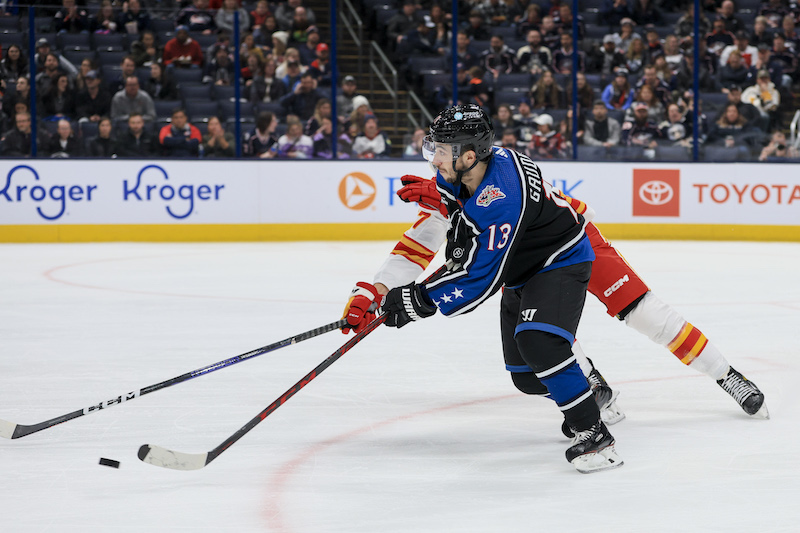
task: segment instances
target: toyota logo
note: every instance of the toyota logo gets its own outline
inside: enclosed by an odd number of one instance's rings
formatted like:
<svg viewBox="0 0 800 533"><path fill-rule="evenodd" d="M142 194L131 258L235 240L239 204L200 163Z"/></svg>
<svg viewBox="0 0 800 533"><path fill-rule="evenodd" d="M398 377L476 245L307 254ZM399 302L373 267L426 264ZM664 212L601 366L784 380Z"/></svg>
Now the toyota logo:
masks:
<svg viewBox="0 0 800 533"><path fill-rule="evenodd" d="M658 180L653 180L645 183L640 187L638 193L641 200L649 205L658 206L666 204L673 198L674 194L673 188L666 182Z"/></svg>

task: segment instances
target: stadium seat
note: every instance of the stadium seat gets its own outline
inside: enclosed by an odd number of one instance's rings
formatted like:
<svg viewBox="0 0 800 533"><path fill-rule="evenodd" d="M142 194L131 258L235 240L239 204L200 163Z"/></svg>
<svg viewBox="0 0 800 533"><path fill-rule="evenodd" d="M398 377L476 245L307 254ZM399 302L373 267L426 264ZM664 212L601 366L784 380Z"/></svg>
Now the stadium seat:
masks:
<svg viewBox="0 0 800 533"><path fill-rule="evenodd" d="M98 135L98 124L95 122L85 121L79 123L80 136L86 141L90 140Z"/></svg>
<svg viewBox="0 0 800 533"><path fill-rule="evenodd" d="M184 82L197 83L201 83L203 74L202 70L198 68L174 68L172 71L173 78L178 85Z"/></svg>
<svg viewBox="0 0 800 533"><path fill-rule="evenodd" d="M443 57L429 57L413 56L408 58L408 70L412 73L419 74L423 71L441 70L442 71L446 70L448 65Z"/></svg>
<svg viewBox="0 0 800 533"><path fill-rule="evenodd" d="M727 94L721 92L717 93L701 92L698 97L702 103L702 107L703 111L720 111L728 102L728 98Z"/></svg>
<svg viewBox="0 0 800 533"><path fill-rule="evenodd" d="M90 50L64 50L61 55L72 64L77 68L80 67L81 63L86 57L96 62L96 55L94 51Z"/></svg>
<svg viewBox="0 0 800 533"><path fill-rule="evenodd" d="M231 119L235 120L236 114L235 105L235 101L225 100L218 101L221 120ZM249 102L240 102L240 118L253 118L254 114L253 105Z"/></svg>
<svg viewBox="0 0 800 533"><path fill-rule="evenodd" d="M93 37L94 46L96 50L115 51L125 51L127 48L127 39L125 34L94 34Z"/></svg>
<svg viewBox="0 0 800 533"><path fill-rule="evenodd" d="M190 100L185 102L185 109L189 117L192 122L206 122L210 117L219 115L219 111L217 102L201 101Z"/></svg>
<svg viewBox="0 0 800 533"><path fill-rule="evenodd" d="M170 118L173 110L183 107L183 102L180 100L154 100L154 104L157 118L162 119Z"/></svg>
<svg viewBox="0 0 800 533"><path fill-rule="evenodd" d="M113 66L117 66L121 65L122 61L129 53L122 51L98 51L97 56L98 63L100 67Z"/></svg>
<svg viewBox="0 0 800 533"><path fill-rule="evenodd" d="M13 17L0 17L0 30L11 30L16 32L20 32L20 18L11 16Z"/></svg>
<svg viewBox="0 0 800 533"><path fill-rule="evenodd" d="M512 26L506 26L504 27L500 26L490 28L490 32L492 36L496 35L502 37L507 45L509 40L514 40L516 37L516 28Z"/></svg>
<svg viewBox="0 0 800 533"><path fill-rule="evenodd" d="M150 23L150 29L154 32L174 32L175 26L175 22L171 19L167 19L151 18Z"/></svg>
<svg viewBox="0 0 800 533"><path fill-rule="evenodd" d="M254 107L254 112L257 116L259 113L267 111L272 113L279 117L283 117L285 112L283 107L277 102L257 102Z"/></svg>
<svg viewBox="0 0 800 533"><path fill-rule="evenodd" d="M231 86L219 85L211 85L211 92L214 99L218 101L232 101L235 97L235 87Z"/></svg>
<svg viewBox="0 0 800 533"><path fill-rule="evenodd" d="M61 50L89 50L92 48L89 34L83 33L61 33L57 35L58 49Z"/></svg>
<svg viewBox="0 0 800 533"><path fill-rule="evenodd" d="M505 74L499 75L495 83L495 89L498 90L507 87L511 87L524 89L526 91L530 90L532 83L531 77L529 73L516 73L512 74Z"/></svg>
<svg viewBox="0 0 800 533"><path fill-rule="evenodd" d="M206 85L189 83L180 84L179 91L184 100L209 100L211 96L210 86Z"/></svg>
<svg viewBox="0 0 800 533"><path fill-rule="evenodd" d="M22 49L26 49L26 35L16 30L8 29L0 29L0 43L4 50L11 45L16 45Z"/></svg>
<svg viewBox="0 0 800 533"><path fill-rule="evenodd" d="M727 148L723 146L705 146L703 157L704 161L723 162L738 161L740 153L736 148Z"/></svg>
<svg viewBox="0 0 800 533"><path fill-rule="evenodd" d="M656 148L655 159L659 161L691 161L692 159L690 149L680 146L660 146Z"/></svg>

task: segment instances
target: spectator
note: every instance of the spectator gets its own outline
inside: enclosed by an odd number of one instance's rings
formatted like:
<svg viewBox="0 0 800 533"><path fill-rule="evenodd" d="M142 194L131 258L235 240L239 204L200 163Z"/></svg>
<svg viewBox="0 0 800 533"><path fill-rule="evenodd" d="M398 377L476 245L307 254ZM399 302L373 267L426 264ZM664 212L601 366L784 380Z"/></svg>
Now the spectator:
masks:
<svg viewBox="0 0 800 533"><path fill-rule="evenodd" d="M114 153L119 157L142 158L148 158L156 155L156 142L153 136L144 129L145 125L143 116L139 113L133 112L127 119L128 129L116 139Z"/></svg>
<svg viewBox="0 0 800 533"><path fill-rule="evenodd" d="M617 68L626 66L627 60L625 56L617 49L615 40L612 35L608 34L603 37L602 46L592 58L590 71L600 73L605 76L609 76L613 74Z"/></svg>
<svg viewBox="0 0 800 533"><path fill-rule="evenodd" d="M652 24L660 27L663 23L663 18L661 12L652 0L633 0L633 7L631 17L638 25L643 26Z"/></svg>
<svg viewBox="0 0 800 533"><path fill-rule="evenodd" d="M773 82L790 90L793 82L797 75L797 66L798 62L797 57L793 52L786 47L786 38L782 33L778 32L773 35L773 46L765 65L758 65L758 61L753 62L756 69L769 71L774 70L774 74L770 73Z"/></svg>
<svg viewBox="0 0 800 533"><path fill-rule="evenodd" d="M161 128L158 139L161 146L161 155L173 158L195 158L199 156L199 148L203 140L199 130L188 122L188 118L185 111L180 108L176 108L171 115L171 124L168 124Z"/></svg>
<svg viewBox="0 0 800 533"><path fill-rule="evenodd" d="M649 85L653 90L657 98L661 101L665 108L671 101L671 90L668 84L663 80L658 77L657 70L654 65L647 65L644 69L644 74L637 83L635 87L636 91L638 92L644 84Z"/></svg>
<svg viewBox="0 0 800 533"><path fill-rule="evenodd" d="M508 128L502 131L501 136L495 140L494 144L497 146L508 149L517 151L521 153L526 153L527 147L530 141L526 142L519 140L516 133L513 129Z"/></svg>
<svg viewBox="0 0 800 533"><path fill-rule="evenodd" d="M628 50L625 55L625 65L623 65L630 74L638 74L642 69L645 63L646 58L645 56L643 39L636 37L630 43Z"/></svg>
<svg viewBox="0 0 800 533"><path fill-rule="evenodd" d="M46 56L43 70L37 74L35 79L37 92L40 96L47 94L52 86L54 85L59 75L65 72L59 68L59 64L57 56L51 53Z"/></svg>
<svg viewBox="0 0 800 533"><path fill-rule="evenodd" d="M222 6L217 12L215 16L215 23L217 28L225 31L232 35L234 32L234 13L239 12L239 33L241 37L250 27L250 17L246 9L240 6L237 0L223 0Z"/></svg>
<svg viewBox="0 0 800 533"><path fill-rule="evenodd" d="M618 50L623 53L626 53L630 47L631 42L636 39L642 40L644 42L640 34L634 31L635 26L632 19L626 17L621 20L620 25L620 32L612 34L614 38Z"/></svg>
<svg viewBox="0 0 800 533"><path fill-rule="evenodd" d="M548 15L542 18L542 23L540 28L540 32L542 37L542 41L546 47L548 47L551 51L555 51L560 45L560 32L552 16Z"/></svg>
<svg viewBox="0 0 800 533"><path fill-rule="evenodd" d="M791 13L790 9L783 0L768 0L763 2L758 12L758 15L764 16L770 28L777 28L781 26L783 18Z"/></svg>
<svg viewBox="0 0 800 533"><path fill-rule="evenodd" d="M599 12L601 22L608 26L616 26L621 25L622 21L631 17L633 13L632 3L627 0L604 0Z"/></svg>
<svg viewBox="0 0 800 533"><path fill-rule="evenodd" d="M591 109L595 100L595 93L593 88L588 84L585 73L578 72L576 78L577 76L578 99L579 113L583 114L586 110ZM573 101L572 92L572 80L570 76L567 82L566 91L565 90L567 106L571 106Z"/></svg>
<svg viewBox="0 0 800 533"><path fill-rule="evenodd" d="M279 64L276 70L276 75L280 78L285 79L289 70L289 63L298 68L293 71L294 80L290 86L289 80L284 80L290 90L293 90L294 85L299 79L300 74L305 72L309 69L302 64L301 57L298 49L291 47L286 49L283 62Z"/></svg>
<svg viewBox="0 0 800 533"><path fill-rule="evenodd" d="M337 106L337 113L339 117L339 122L343 124L353 111L353 99L357 94L357 83L355 77L348 75L342 79L341 89L337 94L336 100Z"/></svg>
<svg viewBox="0 0 800 533"><path fill-rule="evenodd" d="M657 146L657 141L661 135L660 131L655 123L649 119L648 106L643 102L636 102L631 106L633 109L633 115L630 119L626 119L621 128L621 144L627 146L637 146L651 149Z"/></svg>
<svg viewBox="0 0 800 533"><path fill-rule="evenodd" d="M188 32L188 26L183 25L176 27L176 33L175 37L168 41L165 46L163 56L163 62L166 66L170 66L182 68L198 68L202 65L203 59L203 53L199 44L190 38ZM197 2L201 2L205 0L194 0Z"/></svg>
<svg viewBox="0 0 800 533"><path fill-rule="evenodd" d="M115 94L124 88L126 79L132 76L136 76L136 67L134 59L130 55L123 58L121 65L120 75L113 81L109 82L108 87L111 94Z"/></svg>
<svg viewBox="0 0 800 533"><path fill-rule="evenodd" d="M244 136L243 152L246 157L267 158L274 158L277 152L272 150L273 146L277 143L274 133L278 125L278 119L273 113L266 111L259 113L256 118L255 128Z"/></svg>
<svg viewBox="0 0 800 533"><path fill-rule="evenodd" d="M518 113L513 115L513 120L517 127L512 130L518 140L526 144L531 141L537 129L535 120L538 116L531 111L531 104L528 99L524 98L519 101L517 108Z"/></svg>
<svg viewBox="0 0 800 533"><path fill-rule="evenodd" d="M291 28L294 18L295 12L298 7L302 7L302 0L288 0L285 2L280 2L275 12L275 17L277 21L278 25L281 30L287 31ZM316 18L312 9L305 8L305 15L310 25L314 25L316 22Z"/></svg>
<svg viewBox="0 0 800 533"><path fill-rule="evenodd" d="M203 137L202 141L203 153L205 158L230 158L235 157L235 141L233 135L225 131L218 117L214 116L209 118L208 123L208 133Z"/></svg>
<svg viewBox="0 0 800 533"><path fill-rule="evenodd" d="M658 124L664 120L666 116L666 111L662 102L656 97L655 93L650 85L644 84L639 90L632 106L633 110L629 109L626 115L626 120L633 121L633 116L637 108L636 103L644 103L647 109L648 113L647 117L650 122Z"/></svg>
<svg viewBox="0 0 800 533"><path fill-rule="evenodd" d="M132 57L136 67L140 67L149 66L154 63L159 63L164 54L163 50L157 45L154 33L150 31L146 31L141 34L140 39L133 42L130 48L130 57Z"/></svg>
<svg viewBox="0 0 800 533"><path fill-rule="evenodd" d="M320 98L317 103L313 114L306 123L304 129L305 134L311 137L319 130L322 124L322 118L331 118L331 107L330 100L326 98Z"/></svg>
<svg viewBox="0 0 800 533"><path fill-rule="evenodd" d="M264 52L260 46L256 44L254 34L247 32L244 37L240 49L240 62L247 62L250 56L255 56L259 61L259 63L263 65L266 59Z"/></svg>
<svg viewBox="0 0 800 533"><path fill-rule="evenodd" d="M27 76L29 68L28 62L24 54L19 46L15 44L10 44L5 50L5 54L0 64L0 75L3 80L10 81L16 80L21 77Z"/></svg>
<svg viewBox="0 0 800 533"><path fill-rule="evenodd" d="M691 41L691 37L694 32L694 3L688 3L685 14L678 20L675 26L675 35L680 39L683 44ZM707 17L701 11L699 23L699 34L704 35L710 31L711 25Z"/></svg>
<svg viewBox="0 0 800 533"><path fill-rule="evenodd" d="M552 60L552 54L550 50L542 44L541 33L536 29L530 29L526 35L526 45L520 48L517 52L517 62L521 72L527 72L535 76L540 76L543 71L551 68Z"/></svg>
<svg viewBox="0 0 800 533"><path fill-rule="evenodd" d="M444 55L444 49L450 44L439 40L439 34L434 23L423 19L419 19L415 28L411 29L406 35L406 37L398 46L395 52L395 60L400 57L421 56L429 56Z"/></svg>
<svg viewBox="0 0 800 533"><path fill-rule="evenodd" d="M701 60L699 72L699 85L701 91L714 92L718 91L718 83L716 73L716 60L714 55L709 51L705 49L704 41L700 41L700 56ZM693 53L688 53L685 57L683 62L675 78L675 82L676 86L679 91L685 91L693 88L694 72Z"/></svg>
<svg viewBox="0 0 800 533"><path fill-rule="evenodd" d="M214 32L217 28L214 15L208 8L208 0L193 0L192 5L186 7L177 15L176 22L176 30L181 26L187 26L187 31L198 32L208 35Z"/></svg>
<svg viewBox="0 0 800 533"><path fill-rule="evenodd" d="M793 15L788 15L783 18L781 32L785 37L787 49L796 55L800 50L800 34L796 30L796 22ZM757 47L759 43L752 42L754 43L750 43Z"/></svg>
<svg viewBox="0 0 800 533"><path fill-rule="evenodd" d="M28 111L16 113L15 118L15 127L11 130L5 133L2 139L2 155L6 157L29 157L31 154L31 139L32 135L31 124L31 116ZM37 138L37 154L41 155L41 149L47 146L48 140L45 132L40 129Z"/></svg>
<svg viewBox="0 0 800 533"><path fill-rule="evenodd" d="M760 44L765 43L771 47L772 43L772 34L769 29L766 17L762 16L757 16L755 19L753 33L750 39L750 44L757 47Z"/></svg>
<svg viewBox="0 0 800 533"><path fill-rule="evenodd" d="M400 11L390 18L387 23L386 32L389 42L390 52L394 53L406 39L409 32L416 28L418 22L421 18L417 13L417 6L414 0L404 0Z"/></svg>
<svg viewBox="0 0 800 533"><path fill-rule="evenodd" d="M278 102L283 96L287 94L288 89L282 80L275 75L276 66L273 58L269 56L261 72L257 72L254 76L251 83L246 87L245 92L249 101L254 103L261 102Z"/></svg>
<svg viewBox="0 0 800 533"><path fill-rule="evenodd" d="M502 74L509 74L515 72L517 67L515 54L513 50L506 45L502 36L498 35L493 35L490 40L490 47L483 53L481 57L484 69L492 74L495 80Z"/></svg>
<svg viewBox="0 0 800 533"><path fill-rule="evenodd" d="M257 44L268 47L272 45L272 37L276 32L280 31L275 16L270 14L265 19L264 23L258 26L254 26L253 30L253 34ZM288 32L287 35L287 43L288 41Z"/></svg>
<svg viewBox="0 0 800 533"><path fill-rule="evenodd" d="M553 119L551 115L547 114L540 114L535 121L538 127L538 131L529 145L528 151L530 156L535 159L562 159L566 157L567 146L562 134L553 128Z"/></svg>
<svg viewBox="0 0 800 533"><path fill-rule="evenodd" d="M86 83L86 75L91 71L96 71L98 70L97 66L91 58L87 57L81 61L77 75L74 79L74 89L77 91L84 90Z"/></svg>
<svg viewBox="0 0 800 533"><path fill-rule="evenodd" d="M728 104L724 111L711 129L708 136L708 144L732 148L735 146L741 146L745 141L746 134L750 133L752 130L745 119L738 113L738 107L734 104Z"/></svg>
<svg viewBox="0 0 800 533"><path fill-rule="evenodd" d="M738 50L740 53L745 66L749 69L754 62L758 53L757 48L749 44L749 37L746 31L739 31L735 37L735 42L733 45L725 47L720 54L719 63L722 66L727 65L729 56L734 50Z"/></svg>
<svg viewBox="0 0 800 533"><path fill-rule="evenodd" d="M719 11L718 20L720 20L724 23L726 31L734 34L739 31L746 30L745 24L735 14L735 8L733 0L724 0L721 5Z"/></svg>
<svg viewBox="0 0 800 533"><path fill-rule="evenodd" d="M514 130L520 125L514 120L511 108L508 104L503 103L497 106L496 114L493 120L493 129L497 132L501 132L508 128Z"/></svg>
<svg viewBox="0 0 800 533"><path fill-rule="evenodd" d="M784 133L779 130L773 131L773 133L769 144L763 148L759 156L759 161L775 160L779 161L783 159L794 158L800 157L797 150L794 146L790 146Z"/></svg>
<svg viewBox="0 0 800 533"><path fill-rule="evenodd" d="M742 101L742 89L740 85L732 83L722 90L728 97L728 102L724 105L732 104L736 105L740 116L744 118L749 126L754 126L765 132L768 131L769 122L768 118L762 119L761 115L757 109L750 103Z"/></svg>
<svg viewBox="0 0 800 533"><path fill-rule="evenodd" d="M457 63L467 69L480 64L481 60L478 54L472 46L470 37L464 30L457 32L456 39L456 47ZM445 61L448 64L452 64L452 48L448 45L444 49Z"/></svg>
<svg viewBox="0 0 800 533"><path fill-rule="evenodd" d="M111 95L103 88L96 69L87 73L85 79L85 88L77 94L75 103L76 109L76 116L81 121L99 122L101 117L110 115L111 105Z"/></svg>
<svg viewBox="0 0 800 533"><path fill-rule="evenodd" d="M349 116L349 124L355 124L357 129L357 134L363 132L365 121L367 116L372 114L372 109L366 97L358 95L352 99L353 112Z"/></svg>
<svg viewBox="0 0 800 533"><path fill-rule="evenodd" d="M145 91L150 95L153 100L177 100L179 97L177 86L172 76L160 63L155 62L150 65L150 75L145 84Z"/></svg>
<svg viewBox="0 0 800 533"><path fill-rule="evenodd" d="M301 121L295 116L291 116L287 118L287 132L279 138L276 144L270 149L276 152L275 157L282 159L308 159L312 157L313 153L313 140L309 137L303 134L303 127Z"/></svg>
<svg viewBox="0 0 800 533"><path fill-rule="evenodd" d="M310 66L313 61L318 58L317 49L318 46L321 42L319 32L316 27L312 27L308 32L306 41L300 44L298 48L301 63L305 66Z"/></svg>
<svg viewBox="0 0 800 533"><path fill-rule="evenodd" d="M413 133L410 140L407 142L403 152L403 159L417 159L423 156L423 143L424 139L427 134L426 130L421 128L416 128Z"/></svg>
<svg viewBox="0 0 800 533"><path fill-rule="evenodd" d="M741 97L743 102L749 103L754 106L763 118L769 118L771 127L774 127L778 118L777 114L780 103L780 95L774 84L770 79L769 71L762 70L757 72L757 78L755 84L745 89Z"/></svg>
<svg viewBox="0 0 800 533"><path fill-rule="evenodd" d="M131 34L131 35L142 34L150 29L150 14L144 9L142 9L140 0L130 0L122 3L122 11L119 15L118 20L118 28L120 32Z"/></svg>
<svg viewBox="0 0 800 533"><path fill-rule="evenodd" d="M299 6L295 8L293 15L292 24L288 30L289 34L289 42L294 46L299 46L306 42L310 32L316 32L317 28L312 24L308 17L307 7Z"/></svg>
<svg viewBox="0 0 800 533"><path fill-rule="evenodd" d="M568 75L572 72L573 66L573 41L571 32L567 31L562 31L560 38L561 47L553 53L553 70L558 73ZM586 55L582 50L578 50L578 72L585 72Z"/></svg>
<svg viewBox="0 0 800 533"><path fill-rule="evenodd" d="M572 11L570 6L566 4L561 4L558 9L558 11L560 20L558 24L559 31L563 33L565 31L572 35L573 19ZM582 16L579 15L577 24L578 28L578 38L579 42L584 39L586 32L585 23Z"/></svg>
<svg viewBox="0 0 800 533"><path fill-rule="evenodd" d="M670 76L661 78L666 82L670 77L676 73L684 62L684 56L679 44L678 38L674 35L668 35L664 41L664 60L670 72Z"/></svg>
<svg viewBox="0 0 800 533"><path fill-rule="evenodd" d="M477 8L481 14L486 24L492 26L509 26L511 22L511 13L508 4L502 0L487 0L479 4Z"/></svg>
<svg viewBox="0 0 800 533"><path fill-rule="evenodd" d="M250 29L254 29L264 24L268 16L272 15L267 0L259 0L256 4L255 9L249 13L250 23Z"/></svg>
<svg viewBox="0 0 800 533"><path fill-rule="evenodd" d="M16 118L17 110L18 105L24 106L24 111L26 112L30 110L30 81L25 77L20 77L16 82L16 89L13 94L5 93L2 99L2 110L7 116Z"/></svg>
<svg viewBox="0 0 800 533"><path fill-rule="evenodd" d="M391 143L388 137L379 129L378 120L374 115L368 115L365 119L364 128L363 132L356 137L352 146L352 151L355 157L362 159L384 158L390 156Z"/></svg>
<svg viewBox="0 0 800 533"><path fill-rule="evenodd" d="M633 101L634 92L628 80L628 73L626 69L619 68L612 82L604 89L601 97L606 106L610 110L627 110Z"/></svg>
<svg viewBox="0 0 800 533"><path fill-rule="evenodd" d="M216 56L207 64L203 78L203 83L217 85L229 86L233 84L234 74L234 65L228 48L224 46L219 46L216 50Z"/></svg>
<svg viewBox="0 0 800 533"><path fill-rule="evenodd" d="M324 117L321 122L321 126L312 134L313 146L313 157L321 159L333 159L333 123L329 117ZM337 158L344 159L349 159L349 152L343 153L341 149L337 147Z"/></svg>
<svg viewBox="0 0 800 533"><path fill-rule="evenodd" d="M617 120L608 116L608 110L602 99L594 102L592 109L592 115L593 119L585 122L583 139L585 144L589 146L598 146L609 147L618 145L620 141L621 131L621 126Z"/></svg>
<svg viewBox="0 0 800 533"><path fill-rule="evenodd" d="M74 135L71 123L65 119L58 120L56 136L55 134L50 140L48 150L51 158L60 158L79 157L83 155L81 144Z"/></svg>
<svg viewBox="0 0 800 533"><path fill-rule="evenodd" d="M310 118L321 95L317 90L317 85L316 81L311 73L307 72L301 76L300 82L295 87L293 91L282 98L280 102L287 115L290 114L298 116L300 120L304 121Z"/></svg>
<svg viewBox="0 0 800 533"><path fill-rule="evenodd" d="M53 120L57 118L64 118L71 119L75 118L75 94L73 90L69 85L69 78L65 73L61 73L56 76L56 81L42 97L42 116L49 120Z"/></svg>
<svg viewBox="0 0 800 533"><path fill-rule="evenodd" d="M114 11L114 8L110 0L103 0L97 13L90 21L90 32L104 34L116 33L118 30L117 15Z"/></svg>
<svg viewBox="0 0 800 533"><path fill-rule="evenodd" d="M241 68L240 73L240 78L244 83L245 87L251 86L255 77L259 76L263 71L263 64L255 54L253 54L248 56L245 67Z"/></svg>
<svg viewBox="0 0 800 533"><path fill-rule="evenodd" d="M310 64L309 71L317 81L318 86L325 87L330 87L331 83L331 67L329 55L329 46L325 43L319 43L317 46L317 58Z"/></svg>
<svg viewBox="0 0 800 533"><path fill-rule="evenodd" d="M735 40L734 34L727 30L724 21L720 19L714 20L711 32L705 35L705 41L709 50L716 55L719 56L724 48L733 45Z"/></svg>
<svg viewBox="0 0 800 533"><path fill-rule="evenodd" d="M139 79L135 76L129 76L125 82L125 88L114 95L111 102L111 116L112 120L124 120L129 118L133 114L140 114L144 120L149 122L155 119L155 107L152 98L144 91L140 90L139 85Z"/></svg>
<svg viewBox="0 0 800 533"><path fill-rule="evenodd" d="M490 28L486 24L484 19L479 10L473 9L469 14L468 23L462 27L462 30L469 39L473 41L485 41L491 38Z"/></svg>
<svg viewBox="0 0 800 533"><path fill-rule="evenodd" d="M693 135L692 118L681 112L680 106L674 103L669 105L667 112L667 118L658 125L661 136L664 140L670 141L674 145L686 147L692 147Z"/></svg>
<svg viewBox="0 0 800 533"><path fill-rule="evenodd" d="M358 125L354 122L347 124L345 129L339 137L338 144L340 150L339 157L345 159L353 157L352 147L353 143L359 132L358 129Z"/></svg>
<svg viewBox="0 0 800 533"><path fill-rule="evenodd" d="M77 76L78 70L70 61L56 53L52 52L49 41L45 38L41 38L37 41L36 52L34 59L36 66L38 72L45 67L46 58L50 54L54 55L57 60L57 67L73 77Z"/></svg>
<svg viewBox="0 0 800 533"><path fill-rule="evenodd" d="M106 117L102 117L98 122L98 135L89 142L88 147L88 157L109 158L115 156L116 141L111 137L112 125L110 118Z"/></svg>
<svg viewBox="0 0 800 533"><path fill-rule="evenodd" d="M277 31L271 34L272 44L272 53L279 66L284 61L284 57L286 52L289 34L284 31Z"/></svg>
<svg viewBox="0 0 800 533"><path fill-rule="evenodd" d="M750 75L750 71L744 63L741 54L738 50L734 50L729 54L727 63L720 68L719 81L722 86L726 86L732 83L739 85L746 85Z"/></svg>
<svg viewBox="0 0 800 533"><path fill-rule="evenodd" d="M220 47L226 47L232 55L234 51L231 36L226 30L218 30L216 36L214 43L208 46L204 52L204 58L209 58L213 59L216 55L217 49ZM241 47L240 49L240 55L241 53Z"/></svg>
<svg viewBox="0 0 800 533"><path fill-rule="evenodd" d="M555 79L553 73L549 71L545 71L537 83L531 88L531 96L534 105L534 109L562 109L566 108L566 100L565 91L555 83Z"/></svg>
<svg viewBox="0 0 800 533"><path fill-rule="evenodd" d="M76 0L62 0L62 8L55 13L52 24L54 29L57 33L79 33L88 31L90 26L87 12L84 8L76 6Z"/></svg>
<svg viewBox="0 0 800 533"><path fill-rule="evenodd" d="M518 36L527 36L529 31L534 30L538 30L540 28L542 21L542 7L532 2L525 8L523 15L517 23L517 32Z"/></svg>
<svg viewBox="0 0 800 533"><path fill-rule="evenodd" d="M654 27L652 27L647 29L646 34L645 32L646 45L645 49L646 63L652 64L657 56L664 54L664 49L658 34Z"/></svg>

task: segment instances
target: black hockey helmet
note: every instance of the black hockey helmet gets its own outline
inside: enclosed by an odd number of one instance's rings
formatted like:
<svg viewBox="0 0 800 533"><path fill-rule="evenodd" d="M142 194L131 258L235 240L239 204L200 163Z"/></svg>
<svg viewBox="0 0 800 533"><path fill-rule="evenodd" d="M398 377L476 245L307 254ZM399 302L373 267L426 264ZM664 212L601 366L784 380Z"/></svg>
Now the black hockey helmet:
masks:
<svg viewBox="0 0 800 533"><path fill-rule="evenodd" d="M452 153L454 162L463 153L469 150L475 150L478 162L490 157L494 139L494 131L491 119L480 106L473 104L455 105L444 110L435 118L430 127L427 140L433 143L443 143L452 145Z"/></svg>

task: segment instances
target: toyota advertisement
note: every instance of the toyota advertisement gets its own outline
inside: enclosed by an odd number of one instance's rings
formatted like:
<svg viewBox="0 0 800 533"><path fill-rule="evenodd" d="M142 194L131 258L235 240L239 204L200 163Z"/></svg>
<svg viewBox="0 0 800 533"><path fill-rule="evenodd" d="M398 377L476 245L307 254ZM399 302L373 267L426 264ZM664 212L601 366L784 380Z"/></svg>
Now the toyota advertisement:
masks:
<svg viewBox="0 0 800 533"><path fill-rule="evenodd" d="M369 238L395 238L404 225L413 222L417 207L401 202L396 195L402 174L432 175L426 162L388 161L231 162L221 161L59 161L3 161L0 167L0 241L62 240L65 233L52 231L53 227L70 228L76 240L88 240L105 232L106 240L113 240L113 227L126 226L126 239L136 239L139 228L148 240L177 240L189 234L179 228L223 225L230 238L279 240L291 224L291 238L325 238L330 235L348 239ZM595 211L597 224L662 228L656 236L670 239L668 227L713 225L748 226L775 226L781 235L796 235L800 220L800 175L792 165L731 164L644 165L540 162L544 178L566 194L587 202ZM345 233L320 231L326 225L345 225ZM209 231L209 239L220 233ZM385 227L385 234L373 230Z"/></svg>

